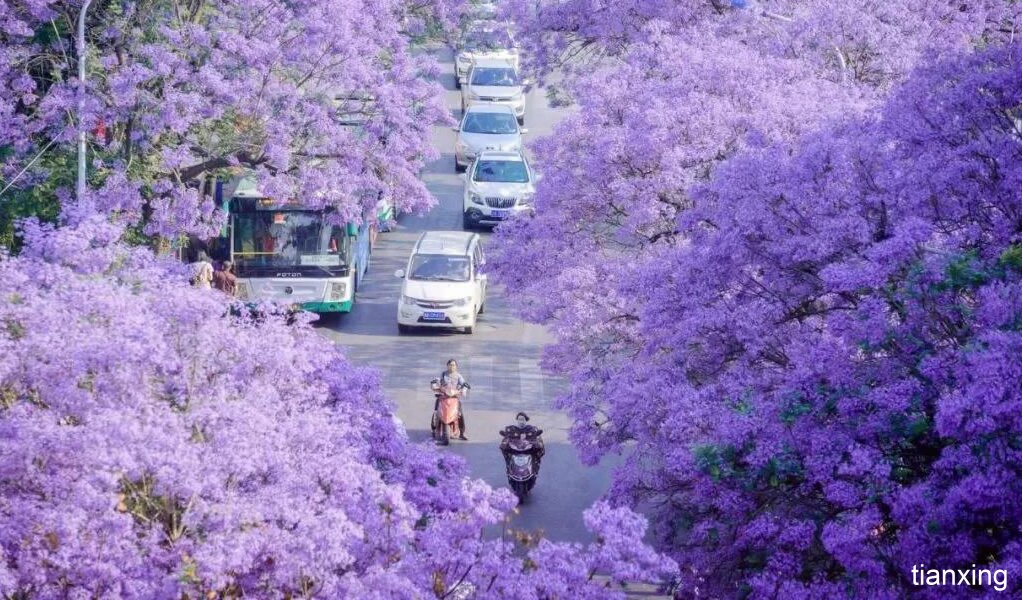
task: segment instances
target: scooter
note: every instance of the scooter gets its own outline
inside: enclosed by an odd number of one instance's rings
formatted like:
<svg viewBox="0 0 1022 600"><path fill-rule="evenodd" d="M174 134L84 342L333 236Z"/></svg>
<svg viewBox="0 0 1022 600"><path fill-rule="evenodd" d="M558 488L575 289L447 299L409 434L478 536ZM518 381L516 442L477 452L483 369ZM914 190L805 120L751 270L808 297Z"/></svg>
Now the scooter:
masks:
<svg viewBox="0 0 1022 600"><path fill-rule="evenodd" d="M441 387L439 378L434 378L430 383L436 399L435 408L431 418L431 430L433 439L440 445L449 445L451 436L456 437L461 436L463 422L458 410L459 396L467 393L468 387L467 385L459 391L449 386L445 389Z"/></svg>
<svg viewBox="0 0 1022 600"><path fill-rule="evenodd" d="M514 427L509 427L498 433L504 438L501 444L501 450L505 454L508 483L512 490L518 498L522 504L535 485L538 475L541 457L544 452L543 443L541 439L542 429L531 427L524 430Z"/></svg>

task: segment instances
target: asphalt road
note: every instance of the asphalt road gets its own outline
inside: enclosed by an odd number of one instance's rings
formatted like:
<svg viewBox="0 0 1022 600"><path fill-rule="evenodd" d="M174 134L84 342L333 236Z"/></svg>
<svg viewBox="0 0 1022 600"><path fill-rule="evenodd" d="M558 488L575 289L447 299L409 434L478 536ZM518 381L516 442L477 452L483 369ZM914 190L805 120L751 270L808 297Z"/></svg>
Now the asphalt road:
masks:
<svg viewBox="0 0 1022 600"><path fill-rule="evenodd" d="M395 320L401 280L394 277L394 270L404 267L418 234L426 230L461 230L463 183L453 166L454 130L437 127L432 138L442 157L428 166L422 177L439 204L425 216L400 216L396 230L381 234L374 250L369 272L359 290L353 312L322 324L320 331L342 346L355 362L380 369L385 390L397 407L397 416L405 423L411 440L429 444L429 419L433 403L428 381L441 373L448 358L457 357L461 371L473 388L464 404L469 442L454 442L442 451L455 453L467 459L472 475L498 488L507 485L497 432L512 421L516 412L523 409L531 416L531 423L544 429L547 450L536 487L510 524L517 529L542 530L550 540L585 541L592 539L582 524L582 512L608 488L611 464L583 467L567 438L568 418L552 409L550 399L566 383L541 372L538 363L542 346L551 339L543 328L521 322L512 314L500 288L492 285L475 333L427 331L399 336ZM550 132L563 111L549 107L542 89L529 93L526 116L526 143ZM451 50L443 49L438 55L444 69L448 104L456 118L460 116L460 96L455 89Z"/></svg>

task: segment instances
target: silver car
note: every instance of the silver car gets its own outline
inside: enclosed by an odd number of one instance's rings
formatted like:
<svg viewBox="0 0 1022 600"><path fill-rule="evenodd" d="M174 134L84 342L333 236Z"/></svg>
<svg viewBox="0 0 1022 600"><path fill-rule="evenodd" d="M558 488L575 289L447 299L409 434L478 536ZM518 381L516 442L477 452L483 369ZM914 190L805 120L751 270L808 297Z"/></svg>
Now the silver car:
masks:
<svg viewBox="0 0 1022 600"><path fill-rule="evenodd" d="M498 59L477 59L472 66L462 90L461 110L480 102L493 102L507 105L512 108L520 124L525 124L525 97L528 81L520 79L518 71L509 61Z"/></svg>
<svg viewBox="0 0 1022 600"><path fill-rule="evenodd" d="M456 85L461 88L474 61L481 59L495 59L508 61L516 70L519 66L519 52L511 32L507 25L491 22L476 22L471 26L458 46L455 56L455 71Z"/></svg>
<svg viewBox="0 0 1022 600"><path fill-rule="evenodd" d="M533 200L536 176L526 158L519 152L504 152L487 150L480 153L474 162L469 173L462 176L466 182L463 206L463 229L467 230L483 225L496 225L504 220L520 213L529 213L533 211Z"/></svg>
<svg viewBox="0 0 1022 600"><path fill-rule="evenodd" d="M458 133L455 146L455 170L460 172L473 162L479 153L486 150L494 150L517 152L522 150L522 134L527 133L528 130L519 124L512 108L508 105L489 103L480 103L468 108L465 112L460 125L454 128Z"/></svg>

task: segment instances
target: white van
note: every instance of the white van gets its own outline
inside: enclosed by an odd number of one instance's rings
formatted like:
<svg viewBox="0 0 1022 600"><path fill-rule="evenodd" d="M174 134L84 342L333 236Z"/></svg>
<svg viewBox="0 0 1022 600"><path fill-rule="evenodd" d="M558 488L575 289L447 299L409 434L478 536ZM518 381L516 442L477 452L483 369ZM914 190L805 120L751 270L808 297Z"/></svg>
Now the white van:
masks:
<svg viewBox="0 0 1022 600"><path fill-rule="evenodd" d="M473 332L478 316L485 308L487 276L479 271L485 262L480 236L475 233L460 231L427 231L422 234L414 246L406 268L397 270L394 276L404 278L397 310L398 332L405 333L416 327L461 328L467 333Z"/></svg>

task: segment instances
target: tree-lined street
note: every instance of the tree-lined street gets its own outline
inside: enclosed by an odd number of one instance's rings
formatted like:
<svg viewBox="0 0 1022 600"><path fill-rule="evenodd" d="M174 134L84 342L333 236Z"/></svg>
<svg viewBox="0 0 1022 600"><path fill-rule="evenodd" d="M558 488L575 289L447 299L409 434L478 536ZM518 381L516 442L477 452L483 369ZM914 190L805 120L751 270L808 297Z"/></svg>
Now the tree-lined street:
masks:
<svg viewBox="0 0 1022 600"><path fill-rule="evenodd" d="M375 247L370 274L360 285L357 311L326 320L318 330L337 343L355 363L378 369L382 374L383 388L413 441L429 441L429 419L434 400L428 381L441 373L448 358L455 357L473 388L465 405L469 442L456 442L443 450L467 458L472 475L497 488L507 485L497 432L512 421L516 412L527 411L532 423L544 429L548 449L536 489L512 521L512 527L530 530L542 530L554 540L587 541L591 534L583 526L581 512L607 490L612 457L596 468L582 465L567 438L568 419L550 405L554 395L564 390L565 382L543 373L539 365L542 346L552 340L542 327L517 320L499 289L492 290L480 322L472 336L455 331L420 330L407 336L397 334L396 313L401 280L394 277L394 271L405 266L412 247L422 230L461 230L464 180L451 167L455 134L450 127L434 127L432 142L443 154L427 166L422 177L438 204L423 216L408 215L401 217L395 230L381 235ZM550 108L542 89L533 89L528 98L530 140L548 133L566 110ZM460 94L454 88L452 54L449 48L436 49L448 104L457 118ZM487 243L492 234L480 230Z"/></svg>
<svg viewBox="0 0 1022 600"><path fill-rule="evenodd" d="M1022 596L1022 190L1022 1L892 0L841 4L826 0L145 0L11 0L0 3L0 600L322 598L621 600L638 592L684 600L934 600Z"/></svg>

